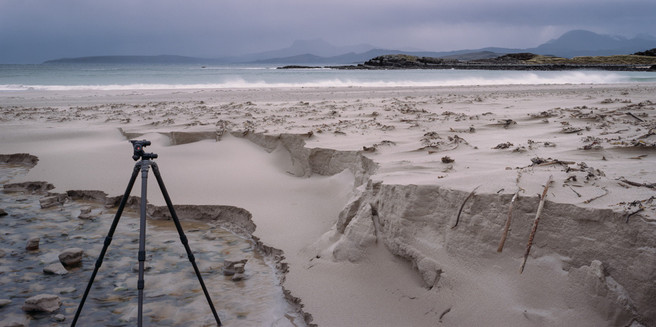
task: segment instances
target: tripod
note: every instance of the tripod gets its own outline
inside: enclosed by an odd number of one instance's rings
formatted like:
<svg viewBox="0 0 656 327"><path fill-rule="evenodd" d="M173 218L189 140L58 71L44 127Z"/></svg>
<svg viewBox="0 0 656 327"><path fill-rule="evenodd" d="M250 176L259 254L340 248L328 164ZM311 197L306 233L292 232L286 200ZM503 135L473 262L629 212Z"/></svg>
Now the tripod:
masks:
<svg viewBox="0 0 656 327"><path fill-rule="evenodd" d="M188 244L188 242L167 191L165 187L157 164L151 160L157 158L157 154L151 153L145 153L143 148L152 142L145 140L136 141L132 140L134 151L133 159L138 162L135 164L132 175L125 192L122 198L98 259L81 301L78 307L74 318L71 324L71 327L75 326L92 285L96 275L101 265L108 247L111 243L113 235L130 194L138 174L140 170L142 174L142 181L140 211L140 230L138 259L139 263L138 270L138 280L137 284L138 292L138 326L142 327L143 314L144 264L146 259L145 246L147 180L148 176L149 167L152 167L159 186L173 220L181 241L185 248L188 258L192 265L212 312L218 327L221 323L195 261L195 258Z"/></svg>

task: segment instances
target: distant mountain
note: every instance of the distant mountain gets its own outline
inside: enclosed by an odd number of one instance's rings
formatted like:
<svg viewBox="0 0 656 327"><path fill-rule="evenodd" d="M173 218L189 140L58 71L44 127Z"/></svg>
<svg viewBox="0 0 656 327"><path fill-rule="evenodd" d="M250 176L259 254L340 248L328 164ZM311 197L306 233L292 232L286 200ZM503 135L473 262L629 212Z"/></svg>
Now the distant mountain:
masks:
<svg viewBox="0 0 656 327"><path fill-rule="evenodd" d="M366 44L353 45L349 46L335 46L321 39L313 39L311 40L296 40L291 46L282 49L257 53L243 55L226 58L223 60L234 62L276 62L280 59L290 60L296 57L311 55L321 58L338 56L350 53L363 53L375 48L374 46Z"/></svg>
<svg viewBox="0 0 656 327"><path fill-rule="evenodd" d="M558 38L547 42L535 48L529 49L525 52L531 52L544 55L552 55L569 58L577 56L604 56L625 54L629 54L656 47L656 38L643 34L631 39L607 35L601 35L593 32L582 30L574 30L564 34Z"/></svg>
<svg viewBox="0 0 656 327"><path fill-rule="evenodd" d="M640 51L656 48L656 38L652 36L643 34L630 39L626 38L607 35L601 35L593 32L581 30L575 30L566 33L535 48L517 49L490 47L485 48L442 52L418 51L407 51L392 49L382 49L366 44L347 46L335 46L321 39L295 41L291 46L282 49L238 56L210 59L168 55L154 56L99 56L50 60L45 63L145 63L180 64L184 63L201 64L246 63L319 65L320 64L348 64L361 63L378 56L390 54L405 54L420 57L439 57L451 59L468 60L487 59L506 54L528 52L543 55L549 55L568 58L579 56L604 56L626 54L631 54Z"/></svg>
<svg viewBox="0 0 656 327"><path fill-rule="evenodd" d="M656 47L656 38L644 34L631 39L598 34L593 32L581 30L576 30L565 33L561 37L549 41L535 48L519 49L492 47L479 49L461 50L444 52L408 51L389 49L372 49L365 52L355 52L334 56L319 55L317 51L310 56L309 53L287 57L282 56L276 57L270 57L264 60L260 60L256 62L271 63L323 64L328 63L342 64L361 63L375 57L388 54L405 54L420 57L438 57L451 59L466 60L487 59L506 54L528 52L543 55L549 55L568 58L579 56L604 56L630 54ZM303 47L290 47L299 50ZM304 61L295 61L302 58Z"/></svg>
<svg viewBox="0 0 656 327"><path fill-rule="evenodd" d="M114 64L118 63L125 64L187 64L191 63L198 64L206 64L215 63L217 59L210 59L171 55L159 55L157 56L94 56L71 58L64 58L45 61L44 64L78 63L101 64Z"/></svg>
<svg viewBox="0 0 656 327"><path fill-rule="evenodd" d="M409 51L389 49L372 49L366 52L358 53L353 52L331 57L323 57L309 54L287 57L272 58L263 60L254 61L251 63L288 64L350 64L361 63L376 57L389 54L403 54L420 57L437 57L464 60L486 59L497 57L504 54L514 52L522 52L518 50L503 49L503 51L495 52L487 50L480 51L476 50L464 50L444 52L414 51Z"/></svg>

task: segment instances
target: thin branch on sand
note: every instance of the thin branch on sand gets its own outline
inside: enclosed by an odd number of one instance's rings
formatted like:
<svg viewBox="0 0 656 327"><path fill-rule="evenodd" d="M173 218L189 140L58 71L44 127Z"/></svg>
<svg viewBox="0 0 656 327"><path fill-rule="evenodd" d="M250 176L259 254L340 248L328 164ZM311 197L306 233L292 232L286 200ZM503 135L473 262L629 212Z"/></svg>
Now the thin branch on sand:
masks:
<svg viewBox="0 0 656 327"><path fill-rule="evenodd" d="M626 115L628 115L632 117L641 122L644 122L644 120L642 119L630 112L627 112Z"/></svg>
<svg viewBox="0 0 656 327"><path fill-rule="evenodd" d="M627 214L626 219L625 223L626 222L627 223L629 222L629 218L634 215L644 210L645 208L643 207L641 207L635 211L631 213Z"/></svg>
<svg viewBox="0 0 656 327"><path fill-rule="evenodd" d="M524 268L532 246L539 222L540 216L543 210L546 196L550 185L552 181L552 176L550 175L544 189L541 197L532 229L529 238L524 256L523 261L520 268L520 274L523 273Z"/></svg>
<svg viewBox="0 0 656 327"><path fill-rule="evenodd" d="M509 207L508 215L505 226L503 234L498 247L497 252L501 253L503 249L511 223L512 218L513 206L513 205L517 198L519 193L519 188L512 198Z"/></svg>
<svg viewBox="0 0 656 327"><path fill-rule="evenodd" d="M656 183L641 183L627 180L623 178L618 179L622 182L630 185L639 187L656 188Z"/></svg>
<svg viewBox="0 0 656 327"><path fill-rule="evenodd" d="M602 187L605 193L603 194L592 198L584 201L585 204L591 203L591 202L604 196L609 194L611 192L604 187Z"/></svg>
<svg viewBox="0 0 656 327"><path fill-rule="evenodd" d="M461 214L466 203L474 194L476 190L481 186L479 185L471 191L471 193L466 197L461 206L458 213L455 223L451 228L452 229L454 229L458 225L460 218Z"/></svg>

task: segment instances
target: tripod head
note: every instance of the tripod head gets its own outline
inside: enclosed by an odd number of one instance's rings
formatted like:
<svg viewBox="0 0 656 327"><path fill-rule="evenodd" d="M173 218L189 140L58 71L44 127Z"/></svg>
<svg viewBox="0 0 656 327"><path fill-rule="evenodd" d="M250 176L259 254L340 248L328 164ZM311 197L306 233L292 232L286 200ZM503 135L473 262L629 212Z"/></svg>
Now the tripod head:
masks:
<svg viewBox="0 0 656 327"><path fill-rule="evenodd" d="M154 159L158 157L158 155L153 153L147 153L144 151L144 147L151 145L151 142L144 139L145 140L130 140L133 146L134 153L132 157L134 161L138 161L141 157L142 160L147 160Z"/></svg>

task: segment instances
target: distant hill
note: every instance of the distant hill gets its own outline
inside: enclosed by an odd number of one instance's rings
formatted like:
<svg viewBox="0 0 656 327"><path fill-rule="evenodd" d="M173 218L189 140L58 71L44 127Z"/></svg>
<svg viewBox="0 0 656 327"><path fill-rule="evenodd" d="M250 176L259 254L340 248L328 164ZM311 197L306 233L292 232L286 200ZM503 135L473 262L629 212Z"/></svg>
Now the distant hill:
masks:
<svg viewBox="0 0 656 327"><path fill-rule="evenodd" d="M566 58L582 56L601 56L626 55L656 47L656 38L644 35L630 39L598 34L593 32L581 30L575 30L566 33L556 39L551 40L535 48L522 49L491 47L476 49L440 52L420 51L407 51L391 49L374 49L361 53L350 53L337 56L322 56L314 53L311 61L304 53L305 61L299 63L307 64L312 63L318 64L333 63L361 63L375 57L390 54L401 54L420 57L437 57L451 59L466 60L487 59L497 57L504 54L528 52L543 55L548 55ZM293 63L299 56L292 57L277 57L259 61L270 63Z"/></svg>
<svg viewBox="0 0 656 327"><path fill-rule="evenodd" d="M350 64L361 63L375 57L390 54L402 54L420 57L438 57L462 60L468 60L492 58L511 52L520 52L520 50L516 50L501 52L466 50L443 52L413 51L408 51L388 49L373 49L362 53L349 53L337 56L329 57L324 57L308 54L288 57L272 58L264 60L255 61L252 63L291 64L289 63L306 64Z"/></svg>
<svg viewBox="0 0 656 327"><path fill-rule="evenodd" d="M596 56L568 58L538 55L531 53L513 53L493 58L478 59L466 61L461 60L431 57L420 57L402 54L386 55L373 58L361 64L344 66L333 66L329 68L342 69L384 70L395 69L460 69L469 70L473 69L486 70L529 70L552 71L591 69L598 70L625 71L656 71L656 56L630 55Z"/></svg>
<svg viewBox="0 0 656 327"><path fill-rule="evenodd" d="M273 63L289 62L294 59L307 60L310 56L314 56L315 63L322 62L330 62L326 58L343 56L343 55L355 53L364 53L376 47L366 44L362 44L346 46L335 46L321 39L313 39L311 40L297 40L291 46L281 49L257 53L247 54L237 56L222 58L224 61L245 63L250 62Z"/></svg>
<svg viewBox="0 0 656 327"><path fill-rule="evenodd" d="M158 55L156 56L94 56L71 58L64 58L45 61L44 64L80 63L97 64L115 64L119 63L124 64L128 64L132 63L137 64L187 64L191 63L200 64L208 64L217 62L217 59L208 59L182 56L172 55Z"/></svg>
<svg viewBox="0 0 656 327"><path fill-rule="evenodd" d="M506 54L527 52L542 55L548 55L566 58L581 56L600 56L625 55L649 49L656 48L656 38L648 35L641 35L630 39L626 38L599 34L582 30L575 30L566 33L535 48L519 49L492 47L484 48L441 52L421 51L407 51L395 49L380 49L367 44L347 46L335 46L321 39L295 41L291 46L282 49L238 56L219 58L199 58L169 55L153 56L101 56L59 59L46 61L46 63L121 63L204 64L241 63L286 64L350 64L361 63L376 57L389 54L401 54L420 57L438 57L450 59L467 60L487 59L496 57Z"/></svg>
<svg viewBox="0 0 656 327"><path fill-rule="evenodd" d="M566 33L556 39L547 42L535 48L527 49L527 52L570 58L578 56L603 56L631 54L640 51L656 47L656 39L645 35L630 39L598 34L589 31L581 30L575 30Z"/></svg>

